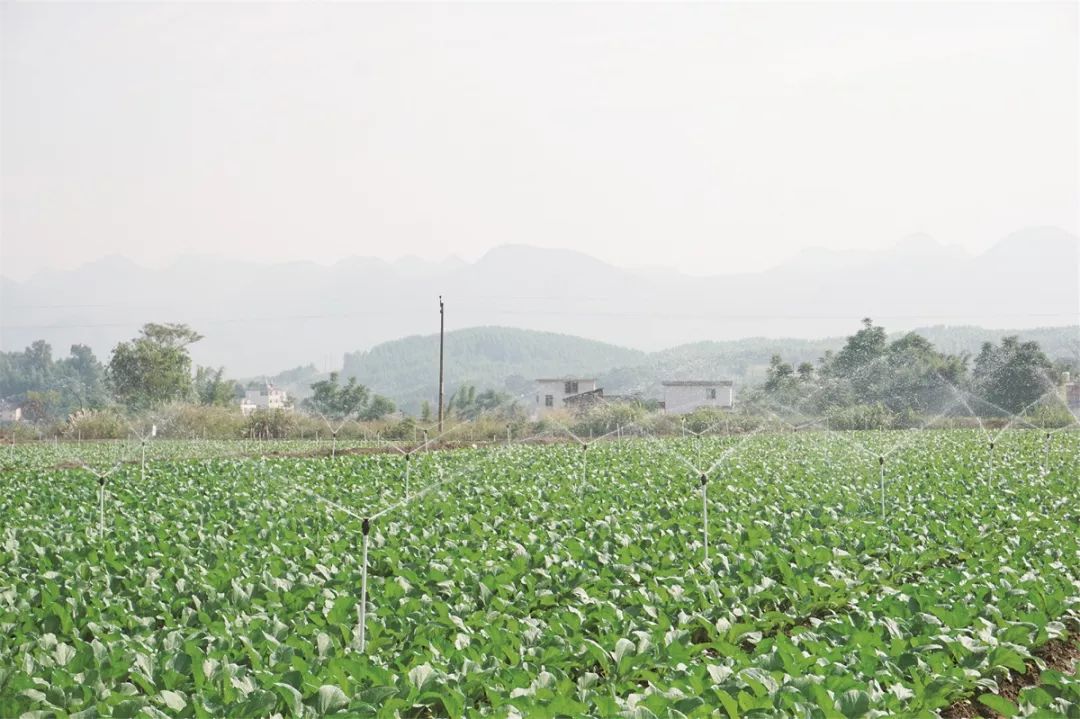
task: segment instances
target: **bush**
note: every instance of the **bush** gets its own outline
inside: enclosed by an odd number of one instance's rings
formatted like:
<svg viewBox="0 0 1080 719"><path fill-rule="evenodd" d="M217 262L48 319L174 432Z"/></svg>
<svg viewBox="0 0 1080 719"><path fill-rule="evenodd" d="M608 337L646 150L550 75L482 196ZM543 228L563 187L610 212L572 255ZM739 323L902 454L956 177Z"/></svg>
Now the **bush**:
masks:
<svg viewBox="0 0 1080 719"><path fill-rule="evenodd" d="M596 437L616 433L620 427L629 427L637 424L646 417L646 412L640 405L627 403L613 403L597 405L578 417L571 428L574 433L582 437Z"/></svg>
<svg viewBox="0 0 1080 719"><path fill-rule="evenodd" d="M290 411L279 409L266 410L260 409L255 411L248 417L241 436L256 439L285 439L296 434L297 426L297 415Z"/></svg>
<svg viewBox="0 0 1080 719"><path fill-rule="evenodd" d="M116 439L123 439L129 435L129 427L126 419L119 411L111 409L105 410L81 410L71 415L61 433L65 439L99 440Z"/></svg>
<svg viewBox="0 0 1080 719"><path fill-rule="evenodd" d="M828 428L836 430L879 430L895 428L898 418L881 403L873 404L860 404L833 410L827 416Z"/></svg>
<svg viewBox="0 0 1080 719"><path fill-rule="evenodd" d="M243 436L250 436L247 420L236 407L178 404L167 407L160 415L158 436L167 438L180 439L204 438L209 439L231 439Z"/></svg>

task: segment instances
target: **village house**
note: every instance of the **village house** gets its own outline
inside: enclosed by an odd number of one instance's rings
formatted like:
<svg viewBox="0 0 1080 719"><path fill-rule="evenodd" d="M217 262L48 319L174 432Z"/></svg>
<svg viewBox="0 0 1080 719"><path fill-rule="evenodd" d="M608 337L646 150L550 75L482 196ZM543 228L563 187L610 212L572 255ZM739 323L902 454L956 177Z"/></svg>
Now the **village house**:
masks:
<svg viewBox="0 0 1080 719"><path fill-rule="evenodd" d="M1069 373L1065 372L1063 380L1065 399L1069 410L1073 412L1080 410L1080 381L1072 381Z"/></svg>
<svg viewBox="0 0 1080 719"><path fill-rule="evenodd" d="M0 401L0 423L20 422L22 418L22 411L21 407L13 403L5 401Z"/></svg>
<svg viewBox="0 0 1080 719"><path fill-rule="evenodd" d="M603 389L596 387L596 378L553 378L553 379L536 379L537 390L535 400L534 417L541 417L561 409L569 409L576 410L591 405L603 398Z"/></svg>
<svg viewBox="0 0 1080 719"><path fill-rule="evenodd" d="M666 381L661 383L664 389L664 411L669 414L686 414L702 407L729 409L733 408L733 382L729 380L687 380L683 381Z"/></svg>
<svg viewBox="0 0 1080 719"><path fill-rule="evenodd" d="M266 381L261 387L246 389L245 396L241 401L240 406L243 415L247 416L260 409L289 409L289 401L286 391L277 387Z"/></svg>

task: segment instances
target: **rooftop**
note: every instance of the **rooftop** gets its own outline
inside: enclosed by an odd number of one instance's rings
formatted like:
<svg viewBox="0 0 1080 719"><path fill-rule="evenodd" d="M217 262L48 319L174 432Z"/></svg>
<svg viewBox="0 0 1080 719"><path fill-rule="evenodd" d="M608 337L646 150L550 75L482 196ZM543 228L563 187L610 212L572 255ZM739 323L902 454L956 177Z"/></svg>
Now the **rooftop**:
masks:
<svg viewBox="0 0 1080 719"><path fill-rule="evenodd" d="M552 378L538 378L534 380L537 382L565 382L569 381L586 382L595 382L596 378L586 378L566 376L568 377Z"/></svg>
<svg viewBox="0 0 1080 719"><path fill-rule="evenodd" d="M705 387L712 386L733 386L733 381L729 380L687 380L683 381L664 381L660 384L664 386L680 387L678 386L701 386Z"/></svg>

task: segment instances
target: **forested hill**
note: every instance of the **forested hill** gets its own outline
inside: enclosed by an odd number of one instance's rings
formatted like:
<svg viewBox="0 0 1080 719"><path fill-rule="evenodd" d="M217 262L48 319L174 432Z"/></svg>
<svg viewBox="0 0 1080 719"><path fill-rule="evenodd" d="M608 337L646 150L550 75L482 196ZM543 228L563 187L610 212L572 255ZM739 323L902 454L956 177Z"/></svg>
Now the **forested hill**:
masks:
<svg viewBox="0 0 1080 719"><path fill-rule="evenodd" d="M530 392L536 377L566 375L595 376L614 367L641 365L647 361L647 353L592 340L560 334L499 327L477 327L447 332L445 347L445 375L448 395L457 387L464 384L504 390L515 396ZM391 398L407 411L416 411L423 400L434 400L437 393L438 361L438 335L408 337L378 345L369 350L347 354L344 359L343 376L352 377L376 391Z"/></svg>
<svg viewBox="0 0 1080 719"><path fill-rule="evenodd" d="M762 382L771 356L777 353L790 362L816 361L826 350L838 350L844 343L843 336L816 340L750 338L741 340L697 342L650 353L568 335L500 327L476 327L446 333L446 395L465 384L505 391L514 396L531 393L535 377L572 375L597 377L608 394L637 393L659 397L662 379L714 378L733 379L741 388ZM437 393L438 359L438 335L426 335L385 342L368 351L346 354L342 375L355 378L375 391L393 399L405 412L417 412L423 400L434 400ZM984 341L996 342L1010 334L1037 341L1051 359L1076 358L1080 355L1080 328L1074 326L1025 330L998 330L975 327L933 327L916 330L944 352L976 354ZM291 388L303 394L304 386Z"/></svg>

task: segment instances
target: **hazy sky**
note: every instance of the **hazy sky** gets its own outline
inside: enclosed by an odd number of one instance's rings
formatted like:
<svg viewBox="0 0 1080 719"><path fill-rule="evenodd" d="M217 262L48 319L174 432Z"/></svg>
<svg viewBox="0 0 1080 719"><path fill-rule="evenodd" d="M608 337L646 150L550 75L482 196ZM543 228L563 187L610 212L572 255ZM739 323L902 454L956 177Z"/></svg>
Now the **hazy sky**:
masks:
<svg viewBox="0 0 1080 719"><path fill-rule="evenodd" d="M67 267L114 252L156 265L184 252L273 260L303 258L326 262L350 255L475 258L494 245L516 243L576 248L620 265L667 265L702 274L767 267L808 246L877 249L918 231L977 252L1021 226L1050 224L1078 232L1077 3L772 3L705 5L492 5L17 3L2 3L2 147L2 273L19 279L45 266Z"/></svg>

